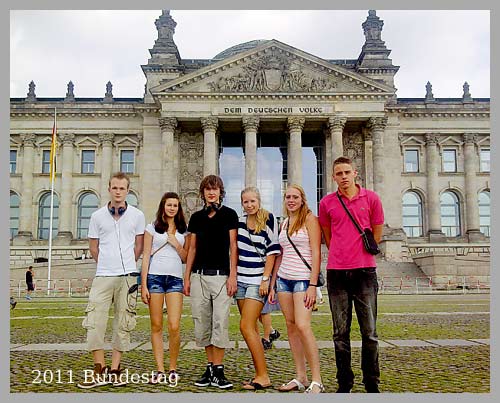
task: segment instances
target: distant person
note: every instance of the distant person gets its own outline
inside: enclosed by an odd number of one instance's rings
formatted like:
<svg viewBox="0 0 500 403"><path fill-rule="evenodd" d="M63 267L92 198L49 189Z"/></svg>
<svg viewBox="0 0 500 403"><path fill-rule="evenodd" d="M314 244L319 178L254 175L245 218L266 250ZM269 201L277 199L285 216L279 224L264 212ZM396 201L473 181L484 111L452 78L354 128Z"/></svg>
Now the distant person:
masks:
<svg viewBox="0 0 500 403"><path fill-rule="evenodd" d="M203 208L192 215L188 227L191 238L184 277L184 294L191 297L192 314L196 345L205 349L208 363L203 374L194 384L199 387L215 386L221 389L229 389L234 386L225 376L223 363L225 348L229 347L229 337L228 333L230 305L237 288L237 243L238 215L234 210L222 204L225 193L222 179L214 175L208 175L201 181L199 192L204 204Z"/></svg>
<svg viewBox="0 0 500 403"><path fill-rule="evenodd" d="M347 208L362 230L368 228L372 231L375 242L380 243L384 219L384 213L379 196L374 192L366 189L355 183L357 172L351 158L339 157L333 163L333 180L338 184L338 191L330 194L321 199L319 207L319 220L329 251L327 267L327 285L334 332L333 337L337 369L338 393L350 393L354 383L354 374L351 367L351 353L350 334L352 318L352 306L354 305L362 339L361 356L361 365L364 386L368 393L379 393L379 385L380 379L378 338L376 330L378 284L377 280L375 256L367 252L359 232L345 208Z"/></svg>
<svg viewBox="0 0 500 403"><path fill-rule="evenodd" d="M166 192L161 198L156 215L155 221L146 226L144 238L144 254L142 262L141 281L141 299L149 308L151 327L151 340L153 352L157 367L157 371L153 372L150 380L151 384L164 383L168 380L169 386L176 387L179 379L177 371L177 363L180 347L180 324L183 305L183 269L182 265L186 260L189 247L189 237L186 232L187 227L178 193ZM164 362L163 329L163 306L165 302L168 319L169 363L168 377L165 373Z"/></svg>
<svg viewBox="0 0 500 403"><path fill-rule="evenodd" d="M16 307L17 303L17 302L13 296L10 296L10 305L11 309L14 309Z"/></svg>
<svg viewBox="0 0 500 403"><path fill-rule="evenodd" d="M239 219L238 238L238 270L236 299L241 316L240 323L240 330L251 354L255 370L255 376L243 385L243 389L252 390L264 389L271 386L264 353L264 347L261 342L257 326L258 320L269 292L270 280L276 256L280 251L278 240L278 226L276 218L266 210L261 207L261 199L259 190L254 187L247 187L241 193L241 202L245 214Z"/></svg>
<svg viewBox="0 0 500 403"><path fill-rule="evenodd" d="M33 266L29 266L29 267L25 274L25 277L27 288L26 300L30 300L32 299L31 295L35 288L34 285L34 273Z"/></svg>
<svg viewBox="0 0 500 403"><path fill-rule="evenodd" d="M273 347L273 342L278 339L281 335L278 330L273 328L272 323L271 312L278 311L282 311L278 301L270 305L268 298L266 301L259 317L259 321L261 322L263 328L263 332L261 340L264 350L269 350Z"/></svg>
<svg viewBox="0 0 500 403"><path fill-rule="evenodd" d="M305 193L301 185L288 185L284 198L284 203L287 217L282 224L279 238L282 254L277 259L273 275L269 297L269 302L274 302L276 291L286 322L289 342L295 365L295 378L279 387L279 391L286 392L297 390L304 390L308 380L306 368L306 362L311 370L311 382L305 392L310 393L319 393L324 392L320 371L319 354L315 337L311 327L312 309L316 299L316 290L320 268L321 229L318 220L308 207Z"/></svg>
<svg viewBox="0 0 500 403"><path fill-rule="evenodd" d="M92 352L94 364L93 371L85 371L85 379L77 387L88 389L105 385L121 386L126 384L126 378L121 376L122 369L120 363L123 352L130 348L130 333L136 326L136 306L139 271L137 267L137 261L142 253L145 222L144 214L132 205L128 205L125 200L129 191L130 181L126 174L119 172L110 178L108 190L111 201L91 215L88 234L90 252L97 264L96 274L91 287L86 313L82 325L87 331L87 349ZM111 367L106 366L104 350L106 329L111 304L114 308Z"/></svg>

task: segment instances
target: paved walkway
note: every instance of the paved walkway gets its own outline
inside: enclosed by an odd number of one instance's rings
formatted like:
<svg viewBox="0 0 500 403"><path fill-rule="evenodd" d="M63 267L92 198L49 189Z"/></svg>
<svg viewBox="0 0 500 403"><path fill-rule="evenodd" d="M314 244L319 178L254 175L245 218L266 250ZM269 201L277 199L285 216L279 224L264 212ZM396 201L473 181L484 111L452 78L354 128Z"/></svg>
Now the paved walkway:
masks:
<svg viewBox="0 0 500 403"><path fill-rule="evenodd" d="M408 347L438 347L453 346L468 347L482 345L490 345L490 339L427 339L423 340L417 339L403 339L399 340L379 340L379 347L383 348ZM86 343L48 343L46 344L10 344L10 351L77 351L81 350L86 351ZM131 350L152 350L151 342L135 342L131 344ZM191 341L181 345L181 349L195 350L204 349L195 345L195 342ZM245 341L230 341L231 345L229 348L247 349ZM333 348L333 342L328 340L326 341L317 341L319 349ZM289 343L286 341L274 341L274 348L281 349L289 349ZM361 341L351 341L351 347L356 348L361 348ZM107 344L105 349L111 349L111 345ZM164 344L165 350L168 350L168 344Z"/></svg>

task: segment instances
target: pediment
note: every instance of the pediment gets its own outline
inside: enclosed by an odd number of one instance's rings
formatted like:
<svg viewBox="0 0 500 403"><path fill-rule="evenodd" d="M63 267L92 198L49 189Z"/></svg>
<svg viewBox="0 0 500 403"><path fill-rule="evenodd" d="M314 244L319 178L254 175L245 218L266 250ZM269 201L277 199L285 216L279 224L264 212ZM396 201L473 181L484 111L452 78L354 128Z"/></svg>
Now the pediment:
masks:
<svg viewBox="0 0 500 403"><path fill-rule="evenodd" d="M85 136L75 141L75 145L77 148L88 147L95 148L99 147L100 143L94 139L88 136Z"/></svg>
<svg viewBox="0 0 500 403"><path fill-rule="evenodd" d="M151 94L159 96L166 96L173 93L193 93L214 94L237 93L286 94L290 93L325 94L393 94L396 89L344 68L275 40L271 40L253 49L235 55L173 80L161 84L151 89Z"/></svg>

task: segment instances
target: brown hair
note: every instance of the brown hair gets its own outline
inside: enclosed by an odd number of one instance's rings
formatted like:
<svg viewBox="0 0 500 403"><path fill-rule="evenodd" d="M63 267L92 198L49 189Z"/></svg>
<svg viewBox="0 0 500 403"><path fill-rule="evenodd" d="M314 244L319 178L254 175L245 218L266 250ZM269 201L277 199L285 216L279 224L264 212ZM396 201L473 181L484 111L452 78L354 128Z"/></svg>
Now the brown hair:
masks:
<svg viewBox="0 0 500 403"><path fill-rule="evenodd" d="M219 203L221 203L225 195L224 185L222 180L219 176L213 175L209 175L205 177L204 177L200 184L199 191L200 196L205 202L204 197L204 189L217 189L217 187L220 191Z"/></svg>
<svg viewBox="0 0 500 403"><path fill-rule="evenodd" d="M333 164L333 169L336 165L343 164L348 164L354 167L353 164L352 160L349 158L344 156L340 156L335 160Z"/></svg>
<svg viewBox="0 0 500 403"><path fill-rule="evenodd" d="M242 190L240 195L241 199L245 193L251 192L255 194L259 202L259 208L256 214L255 233L259 233L261 231L266 228L266 224L269 217L269 212L265 209L261 207L261 196L259 191L257 187L250 186Z"/></svg>
<svg viewBox="0 0 500 403"><path fill-rule="evenodd" d="M109 180L108 185L109 188L111 185L111 180L115 178L120 180L125 179L127 182L127 189L129 189L130 185L130 179L128 175L126 173L122 172L117 172L113 174Z"/></svg>
<svg viewBox="0 0 500 403"><path fill-rule="evenodd" d="M177 231L182 234L186 232L187 227L181 203L180 199L177 193L173 192L166 192L162 197L160 201L158 209L156 215L156 219L154 225L156 232L162 234L168 230L168 224L165 215L165 208L166 200L170 198L178 200L178 211L174 217L174 221Z"/></svg>
<svg viewBox="0 0 500 403"><path fill-rule="evenodd" d="M298 190L301 196L303 203L298 212L297 217L295 221L291 227L289 227L289 235L298 232L301 228L305 226L305 222L308 215L311 211L308 206L306 197L304 189L300 185L294 184L290 184L292 185L288 185L287 190L291 188ZM285 197L287 196L285 191L284 202L284 211L289 219L289 213L286 207Z"/></svg>

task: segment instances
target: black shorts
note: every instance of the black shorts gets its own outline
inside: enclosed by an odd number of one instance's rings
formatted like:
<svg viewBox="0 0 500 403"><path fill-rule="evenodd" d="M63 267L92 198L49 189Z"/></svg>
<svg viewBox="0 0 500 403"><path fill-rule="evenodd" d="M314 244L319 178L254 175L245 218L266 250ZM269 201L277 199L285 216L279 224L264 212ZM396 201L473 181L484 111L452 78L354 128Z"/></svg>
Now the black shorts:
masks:
<svg viewBox="0 0 500 403"><path fill-rule="evenodd" d="M27 285L27 290L30 291L34 291L34 284L32 282L28 282Z"/></svg>

